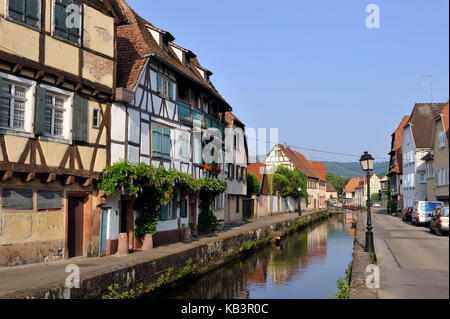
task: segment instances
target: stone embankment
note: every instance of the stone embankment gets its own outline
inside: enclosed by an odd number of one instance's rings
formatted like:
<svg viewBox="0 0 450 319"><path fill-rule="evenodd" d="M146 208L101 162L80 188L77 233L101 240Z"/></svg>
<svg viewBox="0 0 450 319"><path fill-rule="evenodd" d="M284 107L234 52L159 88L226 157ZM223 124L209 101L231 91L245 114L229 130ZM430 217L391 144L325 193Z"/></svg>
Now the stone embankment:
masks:
<svg viewBox="0 0 450 319"><path fill-rule="evenodd" d="M367 288L366 283L366 279L369 274L366 271L368 265L373 264L371 254L365 251L365 237L367 213L365 212L358 213L357 219L355 236L352 268L349 295L349 299L378 299L378 295L377 290Z"/></svg>
<svg viewBox="0 0 450 319"><path fill-rule="evenodd" d="M213 270L259 247L273 242L275 233L279 236L280 232L286 235L318 221L329 217L332 213L328 212L316 212L300 217L296 214L288 214L270 217L221 233L217 233L197 239L190 243L179 243L130 255L123 258L114 257L105 260L88 258L80 261L72 261L80 267L80 288L67 288L65 283L67 262L59 266L47 266L49 272L54 267L54 279L43 279L36 278L36 282L42 281L39 285L35 283L33 288L28 287L26 276L33 277L38 276L40 265L23 269L24 277L12 270L0 271L0 283L1 277L10 275L6 283L10 282L11 288L4 287L3 294L0 288L0 298L74 299L87 298L101 298L108 293L108 288L114 284L117 291L113 294L129 291L138 287L155 287L179 284L195 275L201 275ZM51 278L48 272L42 273L43 277ZM18 283L23 280L23 289L19 289Z"/></svg>

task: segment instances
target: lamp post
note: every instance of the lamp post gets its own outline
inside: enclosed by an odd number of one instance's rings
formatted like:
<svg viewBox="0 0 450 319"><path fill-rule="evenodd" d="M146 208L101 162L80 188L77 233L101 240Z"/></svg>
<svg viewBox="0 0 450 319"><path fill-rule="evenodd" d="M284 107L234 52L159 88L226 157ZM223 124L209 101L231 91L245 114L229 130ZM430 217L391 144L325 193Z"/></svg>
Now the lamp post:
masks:
<svg viewBox="0 0 450 319"><path fill-rule="evenodd" d="M301 185L298 189L299 195L299 211L298 215L300 216L302 215L301 208L301 199L302 201L301 193L302 189Z"/></svg>
<svg viewBox="0 0 450 319"><path fill-rule="evenodd" d="M360 162L362 169L366 174L367 182L367 219L366 236L366 240L365 251L372 253L373 257L372 258L376 260L374 248L372 226L371 219L370 186L370 175L374 168L374 160L372 156L366 151L361 157Z"/></svg>

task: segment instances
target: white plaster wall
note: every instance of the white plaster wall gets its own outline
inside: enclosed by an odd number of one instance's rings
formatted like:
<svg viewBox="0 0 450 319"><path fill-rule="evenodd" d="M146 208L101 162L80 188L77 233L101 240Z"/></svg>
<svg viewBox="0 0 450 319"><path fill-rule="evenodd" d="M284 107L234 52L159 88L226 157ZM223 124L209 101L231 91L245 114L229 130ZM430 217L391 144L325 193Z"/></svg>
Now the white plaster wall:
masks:
<svg viewBox="0 0 450 319"><path fill-rule="evenodd" d="M123 145L112 143L111 144L111 162L114 163L121 160L125 158L125 146Z"/></svg>
<svg viewBox="0 0 450 319"><path fill-rule="evenodd" d="M128 127L128 138L129 142L137 143L141 142L139 141L140 133L140 115L139 111L132 109L128 109L129 120Z"/></svg>
<svg viewBox="0 0 450 319"><path fill-rule="evenodd" d="M141 145L140 143L141 148L141 154L146 155L150 155L150 128L148 123L141 122Z"/></svg>
<svg viewBox="0 0 450 319"><path fill-rule="evenodd" d="M124 129L125 125L126 113L125 106L122 105L117 103L113 103L111 110L112 117L111 134L111 139L117 141L121 142L125 142L125 131Z"/></svg>

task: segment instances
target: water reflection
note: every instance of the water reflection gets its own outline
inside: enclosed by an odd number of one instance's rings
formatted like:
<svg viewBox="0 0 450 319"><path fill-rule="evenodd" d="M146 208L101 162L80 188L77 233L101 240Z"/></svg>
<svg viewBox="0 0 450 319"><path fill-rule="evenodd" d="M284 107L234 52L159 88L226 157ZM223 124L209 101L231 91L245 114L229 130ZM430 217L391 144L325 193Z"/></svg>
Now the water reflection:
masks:
<svg viewBox="0 0 450 319"><path fill-rule="evenodd" d="M265 298L269 299L326 298L329 293L335 294L337 277L342 276L351 259L353 244L351 221L344 215L338 215L325 222L303 232L295 234L283 240L280 247L269 247L260 251L252 256L235 262L203 277L195 282L172 291L167 297L172 298L201 299L240 299Z"/></svg>

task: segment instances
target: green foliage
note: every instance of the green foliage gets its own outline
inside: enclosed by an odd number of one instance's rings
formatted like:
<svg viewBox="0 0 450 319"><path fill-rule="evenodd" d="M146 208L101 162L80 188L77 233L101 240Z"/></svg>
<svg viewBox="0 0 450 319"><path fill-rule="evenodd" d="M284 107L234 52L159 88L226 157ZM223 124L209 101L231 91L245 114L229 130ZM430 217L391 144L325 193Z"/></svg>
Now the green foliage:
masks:
<svg viewBox="0 0 450 319"><path fill-rule="evenodd" d="M333 185L336 190L337 190L338 194L342 194L342 193L350 178L338 176L336 176L331 173L327 173L326 176L327 182L332 185Z"/></svg>
<svg viewBox="0 0 450 319"><path fill-rule="evenodd" d="M197 265L192 263L192 258L189 258L185 266L178 271L177 279L183 279L188 278L194 276L197 272Z"/></svg>
<svg viewBox="0 0 450 319"><path fill-rule="evenodd" d="M296 169L290 169L283 166L278 166L273 176L273 183L272 181L273 192L278 192L279 195L283 197L304 198L308 205L307 179L305 175L300 170ZM302 190L299 194L298 189L300 186Z"/></svg>
<svg viewBox="0 0 450 319"><path fill-rule="evenodd" d="M260 190L260 183L258 179L254 174L250 173L248 173L247 176L247 197L249 197L253 194L258 193Z"/></svg>
<svg viewBox="0 0 450 319"><path fill-rule="evenodd" d="M322 161L326 166L328 172L336 176L341 176L350 178L353 177L360 177L363 173L361 169L361 166L359 162L349 162L345 163L341 162L332 162ZM378 175L382 175L386 173L389 169L389 161L382 162L374 162L374 169L373 173Z"/></svg>
<svg viewBox="0 0 450 319"><path fill-rule="evenodd" d="M226 190L226 184L216 179L209 178L197 179L192 176L173 169L166 169L163 167L156 167L144 163L136 164L123 160L106 167L103 171L102 178L96 185L97 189L101 190L103 194L109 197L114 196L118 191L124 195L135 196L134 205L134 210L138 212L139 216L136 220L136 235L141 238L146 234L156 234L157 219L162 206L167 205L173 198L175 189L179 189L184 192L190 194L195 193L200 191L213 197L218 195Z"/></svg>
<svg viewBox="0 0 450 319"><path fill-rule="evenodd" d="M375 202L377 202L381 200L380 194L376 193L375 194L371 194L371 197L370 195L372 203Z"/></svg>
<svg viewBox="0 0 450 319"><path fill-rule="evenodd" d="M214 213L211 209L211 205L216 196L224 192L225 192L226 188L225 184L215 179L207 178L202 179L202 187L200 191L200 202L199 206L200 212L198 216L198 230L201 234L205 234L211 232L214 228L218 226L221 221L222 220L218 220Z"/></svg>
<svg viewBox="0 0 450 319"><path fill-rule="evenodd" d="M334 298L337 299L349 299L349 293L351 276L352 268L352 263L350 263L348 267L345 271L345 277L343 278L339 278L337 281L337 285L338 291L335 293Z"/></svg>

